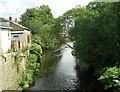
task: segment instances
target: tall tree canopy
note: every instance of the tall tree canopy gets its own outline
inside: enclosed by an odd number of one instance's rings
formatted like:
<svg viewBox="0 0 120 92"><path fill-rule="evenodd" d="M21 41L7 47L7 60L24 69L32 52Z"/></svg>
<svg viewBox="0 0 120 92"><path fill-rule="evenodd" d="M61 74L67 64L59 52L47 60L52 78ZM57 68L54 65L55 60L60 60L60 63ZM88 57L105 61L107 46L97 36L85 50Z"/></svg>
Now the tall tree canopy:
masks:
<svg viewBox="0 0 120 92"><path fill-rule="evenodd" d="M27 9L25 13L21 15L21 19L20 17L21 21L20 23L25 26L31 29L32 33L35 34L39 33L40 31L41 29L42 31L41 26L42 26L46 24L52 24L54 21L53 16L51 12L51 10L48 5L44 5L36 8Z"/></svg>
<svg viewBox="0 0 120 92"><path fill-rule="evenodd" d="M120 77L120 72L118 72L119 69L117 69L116 68L120 66L120 30L119 32L120 26L120 8L119 10L120 3L100 2L102 3L90 2L86 7L82 7L74 8L68 11L63 15L65 19L64 23L67 23L67 25L72 41L74 41L74 45L75 53L76 58L79 59L81 66L82 64L82 62L86 64L88 68L92 67L92 69L99 71L103 69L103 73L99 73L102 75L103 74L100 79L101 80L104 82L105 86L109 87L113 87L115 89L119 89L120 87L119 82L120 84L120 79L119 80L118 75ZM113 82L114 78L113 77L111 78L112 75L116 76L116 74L113 74L111 73L116 71L117 70L117 74L116 81L117 79L118 83ZM71 27L68 26L73 22L70 21L72 17L73 21L74 19L75 25ZM113 67L113 68L114 69L108 68L107 69L105 73L105 71L106 67ZM107 75L108 71L111 72L110 75ZM116 66L115 69L114 67L115 66ZM104 75L104 79L103 77Z"/></svg>
<svg viewBox="0 0 120 92"><path fill-rule="evenodd" d="M59 18L55 19L54 17L53 19L53 16L51 12L51 10L48 5L42 5L42 6L35 8L33 8L27 9L25 13L21 15L21 21L20 23L25 26L29 28L30 28L31 31L33 35L33 41L36 42L36 41L34 40L38 40L37 43L39 43L44 49L52 47L55 45L60 43L61 41L60 32L62 29L63 28L59 26L61 26L59 23ZM36 37L37 36L39 37Z"/></svg>

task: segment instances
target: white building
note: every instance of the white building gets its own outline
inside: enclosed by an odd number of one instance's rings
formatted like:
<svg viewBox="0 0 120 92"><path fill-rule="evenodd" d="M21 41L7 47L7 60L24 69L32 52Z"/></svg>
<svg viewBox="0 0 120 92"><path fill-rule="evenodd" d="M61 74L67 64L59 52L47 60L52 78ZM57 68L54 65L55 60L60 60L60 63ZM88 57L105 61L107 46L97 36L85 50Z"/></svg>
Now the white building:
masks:
<svg viewBox="0 0 120 92"><path fill-rule="evenodd" d="M25 27L19 24L18 23L11 20L3 19L5 18L0 18L0 54L3 53L5 53L9 51L7 50L11 48L14 50L12 51L17 51L26 47L27 46L31 46L31 33L28 28Z"/></svg>
<svg viewBox="0 0 120 92"><path fill-rule="evenodd" d="M7 50L11 48L11 29L13 28L2 25L0 25L0 53L4 53L9 51Z"/></svg>

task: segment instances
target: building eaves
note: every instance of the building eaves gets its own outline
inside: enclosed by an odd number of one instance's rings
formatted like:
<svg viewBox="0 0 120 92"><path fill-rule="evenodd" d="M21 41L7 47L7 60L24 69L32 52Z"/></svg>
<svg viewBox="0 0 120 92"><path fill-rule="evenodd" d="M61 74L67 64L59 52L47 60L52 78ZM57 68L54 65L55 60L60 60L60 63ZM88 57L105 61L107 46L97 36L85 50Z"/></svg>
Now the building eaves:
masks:
<svg viewBox="0 0 120 92"><path fill-rule="evenodd" d="M0 17L0 19L13 23L13 24L18 26L24 29L29 30L30 30L30 29L20 24L10 20L3 18Z"/></svg>
<svg viewBox="0 0 120 92"><path fill-rule="evenodd" d="M12 23L24 29L30 30L30 29L17 23L12 21L9 21Z"/></svg>
<svg viewBox="0 0 120 92"><path fill-rule="evenodd" d="M0 26L1 29L11 29L12 30L14 28L10 27Z"/></svg>

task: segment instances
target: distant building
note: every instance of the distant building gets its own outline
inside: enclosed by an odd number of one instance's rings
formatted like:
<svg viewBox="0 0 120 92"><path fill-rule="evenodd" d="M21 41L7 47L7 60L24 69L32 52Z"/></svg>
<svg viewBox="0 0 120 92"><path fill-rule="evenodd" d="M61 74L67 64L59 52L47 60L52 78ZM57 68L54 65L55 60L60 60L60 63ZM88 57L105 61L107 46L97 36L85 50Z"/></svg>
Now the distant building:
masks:
<svg viewBox="0 0 120 92"><path fill-rule="evenodd" d="M68 37L68 32L67 31L63 31L61 34L60 32L61 36L66 37Z"/></svg>
<svg viewBox="0 0 120 92"><path fill-rule="evenodd" d="M27 46L31 46L31 33L29 29L28 28L21 25L13 21L10 21L10 25L13 29L11 31L11 35L12 49L13 47L15 51L23 48Z"/></svg>
<svg viewBox="0 0 120 92"><path fill-rule="evenodd" d="M12 48L14 51L19 51L17 50L22 49L27 46L31 46L31 33L29 29L21 25L16 22L12 21L12 19L10 16L10 20L4 19L5 18L0 18L0 45L1 53L4 53L8 51L8 49Z"/></svg>

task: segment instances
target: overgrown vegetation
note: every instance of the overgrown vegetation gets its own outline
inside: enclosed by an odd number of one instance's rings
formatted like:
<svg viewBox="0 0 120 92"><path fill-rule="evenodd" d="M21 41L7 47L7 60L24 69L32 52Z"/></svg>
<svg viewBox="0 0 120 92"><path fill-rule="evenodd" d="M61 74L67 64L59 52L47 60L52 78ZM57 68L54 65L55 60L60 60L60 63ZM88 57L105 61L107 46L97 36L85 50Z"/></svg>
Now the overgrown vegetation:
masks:
<svg viewBox="0 0 120 92"><path fill-rule="evenodd" d="M69 32L71 40L74 41L74 49L73 53L80 62L82 66L83 72L85 72L90 69L94 72L92 74L96 75L97 79L101 81L106 89L110 89L114 92L115 90L116 92L120 90L120 80L119 78L120 72L119 68L120 64L120 33L120 2L114 3L107 3L103 2L99 3L94 2L90 3L89 3L86 7L77 7L72 9L68 11L58 18L53 18L53 16L49 7L50 6L45 5L35 8L27 9L25 13L21 16L21 24L31 29L32 35L33 33L32 42L32 47L31 47L28 65L28 71L23 80L24 81L29 80L28 84L29 83L33 80L33 76L34 72L38 71L42 57L42 56L46 50L51 49L55 49L57 46L65 41L63 37L59 34L66 31ZM23 86L23 81L22 84Z"/></svg>
<svg viewBox="0 0 120 92"><path fill-rule="evenodd" d="M101 72L99 72L100 77L99 80L103 82L105 86L105 89L112 88L113 90L113 92L119 92L120 88L120 68L118 68L115 66L116 67L112 67L106 68L108 67L104 68Z"/></svg>
<svg viewBox="0 0 120 92"><path fill-rule="evenodd" d="M31 31L33 35L33 43L35 43L41 45L41 46L43 50L43 51L47 49L54 48L58 46L59 43L60 45L63 41L63 39L61 37L60 32L62 32L62 25L60 23L61 19L60 21L60 18L53 18L53 16L51 12L51 10L48 5L44 5L36 8L27 9L25 13L21 15L21 21L20 23L25 26L31 29Z"/></svg>
<svg viewBox="0 0 120 92"><path fill-rule="evenodd" d="M33 84L34 80L34 74L39 71L40 67L40 63L37 63L38 58L37 55L33 54L30 54L28 57L28 61L26 65L26 69L27 69L25 74L23 76L19 83L19 89L25 89L29 87L29 86Z"/></svg>
<svg viewBox="0 0 120 92"><path fill-rule="evenodd" d="M49 74L51 71L52 67L50 66L53 66L57 61L58 63L57 59L59 59L54 55L55 54L50 51L46 51L47 54L44 54L42 61L41 67L39 72L36 74L40 77L41 77L49 75Z"/></svg>
<svg viewBox="0 0 120 92"><path fill-rule="evenodd" d="M9 50L8 48L8 53L14 52L13 51L13 49L11 47Z"/></svg>
<svg viewBox="0 0 120 92"><path fill-rule="evenodd" d="M92 69L94 73L100 81L101 81L106 89L111 89L113 92L115 89L120 91L119 87L120 87L119 82L120 84L120 79L118 78L115 81L114 77L118 77L119 77L120 55L120 29L119 31L120 27L120 2L114 3L109 3L101 2L95 3L97 2L91 2L85 7L80 7L74 8L66 12L63 16L64 20L63 24L65 24L64 26L66 27L71 37L71 40L74 41L74 54L78 60L79 60L81 65L86 64L87 66L86 70L91 69ZM99 72L103 71L101 72L103 73L95 73L96 71ZM84 72L86 71L84 70L83 70Z"/></svg>
<svg viewBox="0 0 120 92"><path fill-rule="evenodd" d="M62 25L60 23L60 18L53 18L53 16L51 12L51 10L48 5L44 5L36 8L27 9L25 13L21 15L21 21L20 23L25 26L31 29L32 35L32 45L30 49L30 55L28 56L27 69L26 73L23 77L23 78L20 82L20 88L26 89L24 88L30 87L28 86L34 82L34 77L35 73L39 71L41 67L42 57L43 56L45 51L48 50L57 48L60 44L64 42L64 40L61 36L60 33L62 30ZM53 64L48 61L46 61L51 64ZM42 62L45 63L47 63L46 62ZM42 67L44 67L43 65Z"/></svg>

